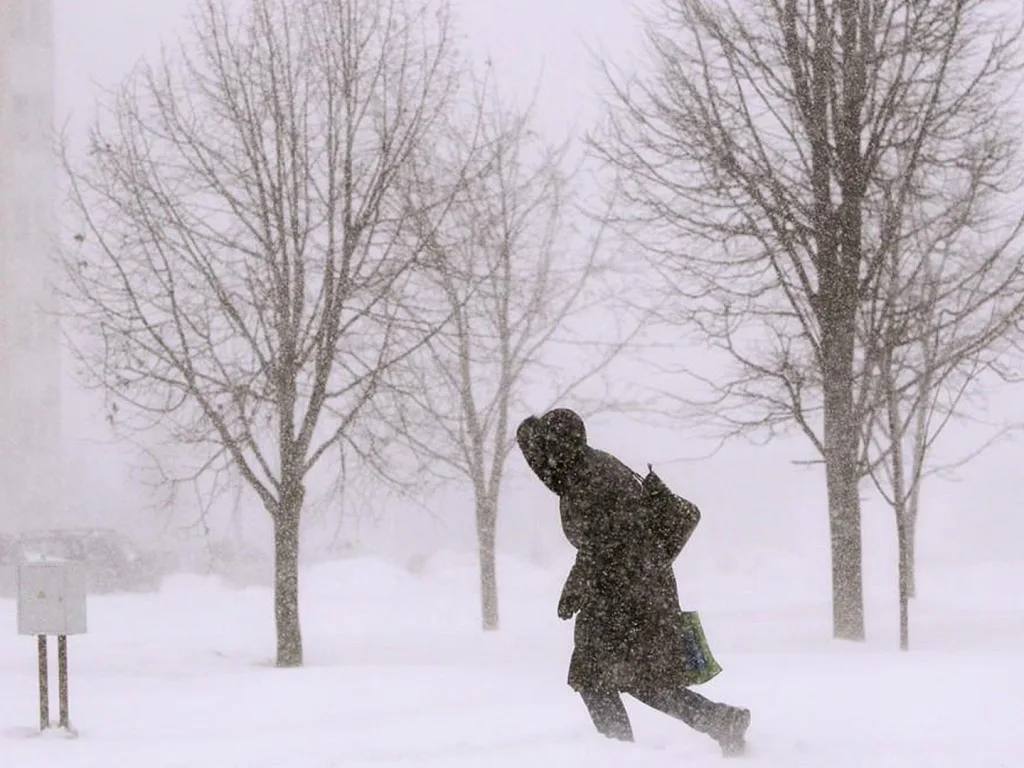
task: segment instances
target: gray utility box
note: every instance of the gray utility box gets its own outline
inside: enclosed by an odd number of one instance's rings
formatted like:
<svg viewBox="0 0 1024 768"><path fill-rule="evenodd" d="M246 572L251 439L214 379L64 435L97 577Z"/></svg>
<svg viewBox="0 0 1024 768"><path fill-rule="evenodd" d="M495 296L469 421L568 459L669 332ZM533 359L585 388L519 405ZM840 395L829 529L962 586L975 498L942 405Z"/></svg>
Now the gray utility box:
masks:
<svg viewBox="0 0 1024 768"><path fill-rule="evenodd" d="M18 633L22 635L63 635L82 634L86 632L86 574L82 564L64 561L43 561L23 564L18 567Z"/></svg>

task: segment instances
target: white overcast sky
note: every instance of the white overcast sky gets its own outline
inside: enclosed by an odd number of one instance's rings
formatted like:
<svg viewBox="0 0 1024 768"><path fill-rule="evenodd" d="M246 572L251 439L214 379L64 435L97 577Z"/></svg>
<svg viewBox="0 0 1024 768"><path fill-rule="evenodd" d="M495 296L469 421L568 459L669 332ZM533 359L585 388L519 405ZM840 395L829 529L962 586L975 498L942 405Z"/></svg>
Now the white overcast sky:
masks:
<svg viewBox="0 0 1024 768"><path fill-rule="evenodd" d="M543 75L539 98L539 116L553 132L584 126L597 115L594 91L601 81L594 63L594 52L604 50L623 55L639 38L633 3L623 0L456 0L457 23L468 50L477 58L492 57L503 87L516 89L526 98ZM159 51L160 44L172 42L185 28L192 0L54 0L57 22L58 73L58 113L66 116L72 109L77 117L90 105L95 84L108 85L117 82L139 57Z"/></svg>

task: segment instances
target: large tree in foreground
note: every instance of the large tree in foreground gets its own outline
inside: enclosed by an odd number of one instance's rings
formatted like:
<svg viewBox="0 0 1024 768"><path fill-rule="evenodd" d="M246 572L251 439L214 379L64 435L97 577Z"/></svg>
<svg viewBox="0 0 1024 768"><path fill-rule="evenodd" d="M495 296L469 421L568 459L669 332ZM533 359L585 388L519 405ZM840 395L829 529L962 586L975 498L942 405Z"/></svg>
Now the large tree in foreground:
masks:
<svg viewBox="0 0 1024 768"><path fill-rule="evenodd" d="M275 608L278 666L300 665L302 660L297 569L300 519L310 474L339 441L358 447L358 421L392 367L424 343L451 314L445 304L432 305L419 271L421 221L437 222L447 209L443 200L422 200L422 209L413 211L402 189L413 149L432 144L436 122L450 106L455 80L445 7L411 0L251 0L238 9L209 0L198 7L192 33L176 55L137 70L103 107L89 138L87 160L68 163L73 203L80 220L79 246L65 256L68 285L67 308L78 322L78 352L85 372L119 407L123 424L143 430L157 427L188 448L199 473L229 466L254 492L273 521L275 546Z"/></svg>
<svg viewBox="0 0 1024 768"><path fill-rule="evenodd" d="M824 464L830 525L834 635L852 640L864 637L859 484L866 473L861 435L874 410L874 376L887 322L857 330L866 307L886 301L879 277L909 231L904 219L911 206L922 212L921 226L952 218L979 186L964 181L980 168L986 175L980 184L998 184L1007 168L984 158L1006 128L1006 75L1016 67L1018 27L992 15L981 0L770 0L766 2L660 0L661 13L647 22L647 43L653 74L630 79L609 70L609 117L591 143L621 181L621 197L629 202L618 221L641 240L676 309L668 319L694 327L732 364L732 374L706 380L716 394L710 406L731 434L794 427L806 436ZM979 287L978 295L990 295L994 284L1020 288L997 269L994 281Z"/></svg>

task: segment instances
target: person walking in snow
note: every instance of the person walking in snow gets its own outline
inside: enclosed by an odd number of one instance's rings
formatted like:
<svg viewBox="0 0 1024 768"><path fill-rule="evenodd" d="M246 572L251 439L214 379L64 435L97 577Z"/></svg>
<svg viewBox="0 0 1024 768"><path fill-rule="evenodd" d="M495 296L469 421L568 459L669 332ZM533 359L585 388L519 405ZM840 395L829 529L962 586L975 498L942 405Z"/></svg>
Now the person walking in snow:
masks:
<svg viewBox="0 0 1024 768"><path fill-rule="evenodd" d="M559 408L538 417L530 416L517 427L517 442L529 466L549 490L558 495L563 532L578 552L558 603L558 616L567 620L575 616L574 646L567 683L580 694L598 731L608 737L633 741L632 728L620 695L624 692L714 738L726 756L743 753L750 710L711 701L687 687L693 683L693 637L687 633L671 563L700 517L695 507L668 492L653 472L643 480L612 455L588 446L583 419L571 409ZM659 496L677 503L678 515L656 515Z"/></svg>

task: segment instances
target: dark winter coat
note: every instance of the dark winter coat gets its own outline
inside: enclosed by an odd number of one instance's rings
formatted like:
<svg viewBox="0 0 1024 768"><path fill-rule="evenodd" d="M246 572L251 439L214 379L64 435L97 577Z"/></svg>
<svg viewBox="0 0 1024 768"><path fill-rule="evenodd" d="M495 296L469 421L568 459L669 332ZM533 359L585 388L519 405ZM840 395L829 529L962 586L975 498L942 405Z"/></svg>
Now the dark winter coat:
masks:
<svg viewBox="0 0 1024 768"><path fill-rule="evenodd" d="M646 487L632 471L612 455L587 446L583 422L574 412L559 408L539 418L532 417L521 424L516 436L527 462L542 481L559 496L563 531L578 552L558 608L564 619L576 612L575 641L568 682L576 690L639 690L686 684L685 642L672 561L697 522L696 507L686 526L664 526L650 500L657 489Z"/></svg>

